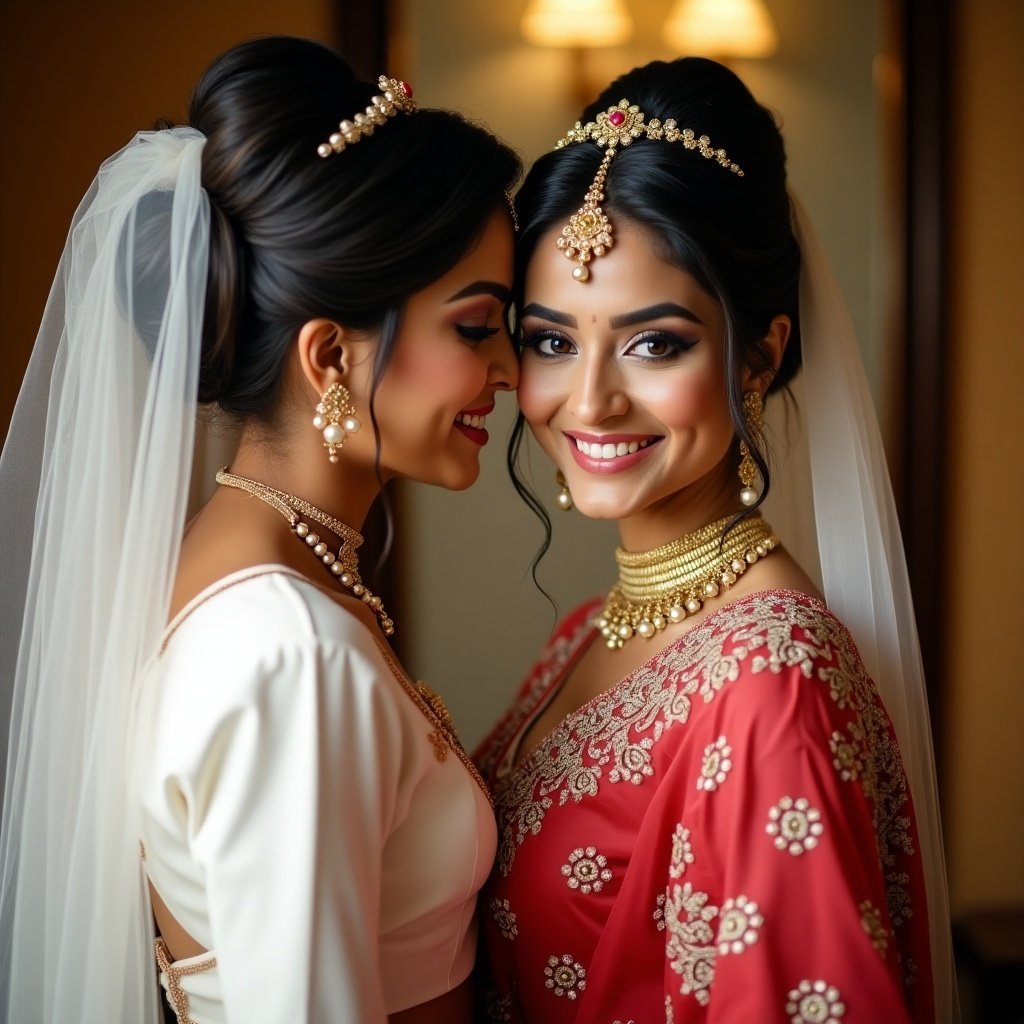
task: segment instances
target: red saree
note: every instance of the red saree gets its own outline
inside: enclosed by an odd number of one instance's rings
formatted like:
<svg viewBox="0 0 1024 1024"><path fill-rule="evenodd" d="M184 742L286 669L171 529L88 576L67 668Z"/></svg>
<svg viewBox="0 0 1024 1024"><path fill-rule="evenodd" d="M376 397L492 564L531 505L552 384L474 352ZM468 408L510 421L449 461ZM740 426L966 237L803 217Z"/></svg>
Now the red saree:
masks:
<svg viewBox="0 0 1024 1024"><path fill-rule="evenodd" d="M773 590L730 602L608 691L572 713L514 768L518 739L556 691L580 651L593 637L594 603L578 609L556 631L514 702L475 757L496 795L500 835L497 864L481 900L486 1009L490 1020L590 1024L778 1021L799 1024L929 1021L933 1018L926 907L910 796L891 725L846 629L816 599Z"/></svg>

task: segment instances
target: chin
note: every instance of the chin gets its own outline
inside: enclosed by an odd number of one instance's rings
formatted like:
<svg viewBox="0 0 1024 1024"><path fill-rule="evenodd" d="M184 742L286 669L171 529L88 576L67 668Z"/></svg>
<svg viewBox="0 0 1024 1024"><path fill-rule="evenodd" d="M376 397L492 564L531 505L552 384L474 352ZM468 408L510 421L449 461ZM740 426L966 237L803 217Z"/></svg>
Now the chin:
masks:
<svg viewBox="0 0 1024 1024"><path fill-rule="evenodd" d="M588 519L616 521L626 518L635 513L636 509L625 507L621 504L609 500L580 498L573 494L574 509Z"/></svg>
<svg viewBox="0 0 1024 1024"><path fill-rule="evenodd" d="M419 482L456 492L466 490L475 483L480 474L479 462L475 462L471 465L453 467L446 471L442 471L429 477L414 478Z"/></svg>

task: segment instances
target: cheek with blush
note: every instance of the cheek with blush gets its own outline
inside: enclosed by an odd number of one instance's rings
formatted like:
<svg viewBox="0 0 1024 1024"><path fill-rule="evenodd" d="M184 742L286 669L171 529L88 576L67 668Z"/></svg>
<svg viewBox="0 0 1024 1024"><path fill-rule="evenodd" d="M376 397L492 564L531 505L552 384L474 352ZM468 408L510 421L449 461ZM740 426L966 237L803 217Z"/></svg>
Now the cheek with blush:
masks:
<svg viewBox="0 0 1024 1024"><path fill-rule="evenodd" d="M649 382L645 388L647 410L656 417L668 428L687 428L699 430L703 427L718 426L724 423L731 425L725 381L698 374L687 374L682 377L667 378L662 381Z"/></svg>

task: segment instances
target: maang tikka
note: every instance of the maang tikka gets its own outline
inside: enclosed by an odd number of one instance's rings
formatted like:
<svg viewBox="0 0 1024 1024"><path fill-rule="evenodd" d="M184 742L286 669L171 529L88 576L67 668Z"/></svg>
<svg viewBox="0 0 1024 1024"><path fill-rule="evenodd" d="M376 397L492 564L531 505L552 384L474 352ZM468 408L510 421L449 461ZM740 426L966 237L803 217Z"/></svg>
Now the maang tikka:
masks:
<svg viewBox="0 0 1024 1024"><path fill-rule="evenodd" d="M336 382L329 387L316 407L313 426L322 432L324 447L328 449L328 458L331 463L338 463L338 453L349 434L359 431L361 424L355 415L355 410L349 391L341 384Z"/></svg>
<svg viewBox="0 0 1024 1024"><path fill-rule="evenodd" d="M731 172L741 177L745 174L738 165L729 159L724 149L714 149L707 135L697 136L691 128L679 129L674 119L645 121L645 116L638 106L623 98L618 104L597 115L596 120L585 125L579 122L556 144L556 150L575 143L593 141L606 151L581 207L570 219L556 243L565 257L576 264L572 271L573 278L583 283L591 274L587 265L594 256L603 256L613 245L613 227L599 204L605 199L604 186L610 165L620 146L624 148L642 136L648 139L682 143L684 149L695 150L706 159L712 159Z"/></svg>

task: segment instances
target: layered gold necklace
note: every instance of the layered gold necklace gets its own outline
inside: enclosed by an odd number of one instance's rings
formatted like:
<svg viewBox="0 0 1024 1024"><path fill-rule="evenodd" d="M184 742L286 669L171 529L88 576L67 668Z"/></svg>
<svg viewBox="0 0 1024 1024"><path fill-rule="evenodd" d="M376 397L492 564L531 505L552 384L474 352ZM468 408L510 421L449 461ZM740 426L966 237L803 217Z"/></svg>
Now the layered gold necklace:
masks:
<svg viewBox="0 0 1024 1024"><path fill-rule="evenodd" d="M729 516L648 552L628 552L619 547L614 554L619 567L619 580L611 590L596 624L609 648L616 649L635 636L649 639L668 626L698 612L706 601L715 598L730 588L749 566L770 553L778 542L768 526L758 515L744 519L725 535L725 529L733 517Z"/></svg>
<svg viewBox="0 0 1024 1024"><path fill-rule="evenodd" d="M384 634L390 637L394 632L394 623L385 610L381 598L373 593L363 584L359 572L356 550L363 542L363 537L348 525L300 498L249 478L233 474L225 468L216 473L216 482L221 485L239 489L266 503L280 513L289 523L294 534L305 543L340 584L365 603L373 611ZM303 515L334 533L341 541L336 553L331 551L329 545L302 519Z"/></svg>

